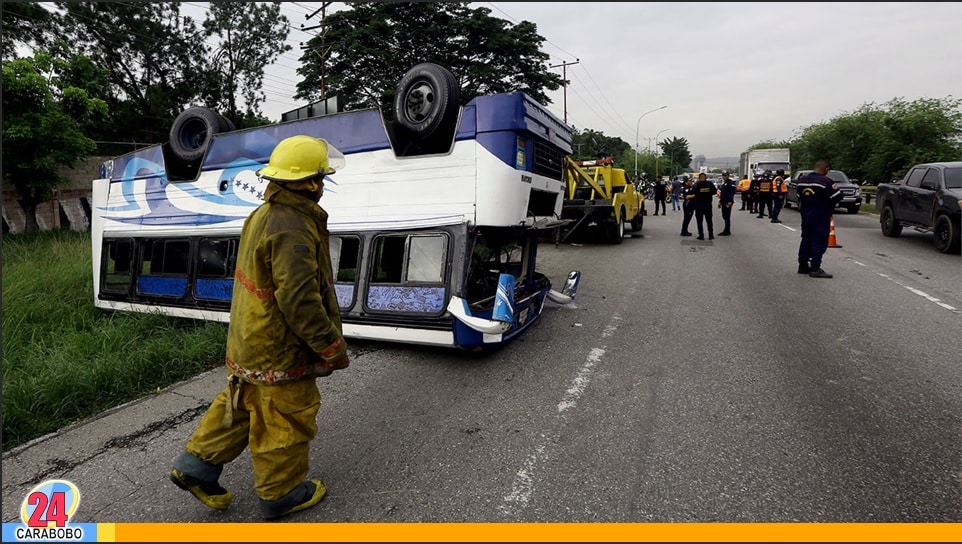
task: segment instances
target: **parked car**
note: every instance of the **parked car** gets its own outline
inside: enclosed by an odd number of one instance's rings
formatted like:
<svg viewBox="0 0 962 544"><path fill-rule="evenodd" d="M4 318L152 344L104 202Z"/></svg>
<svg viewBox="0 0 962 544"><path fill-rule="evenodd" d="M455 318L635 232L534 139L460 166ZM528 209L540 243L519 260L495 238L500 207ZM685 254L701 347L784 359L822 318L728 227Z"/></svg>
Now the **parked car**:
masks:
<svg viewBox="0 0 962 544"><path fill-rule="evenodd" d="M830 170L827 174L828 177L835 181L844 196L837 206L845 209L850 213L858 213L860 209L862 201L862 195L861 188L856 184L841 170ZM812 172L812 170L801 170L794 172L788 184L788 189L784 206L789 209L792 205L798 206L799 202L796 188L799 179L804 176Z"/></svg>

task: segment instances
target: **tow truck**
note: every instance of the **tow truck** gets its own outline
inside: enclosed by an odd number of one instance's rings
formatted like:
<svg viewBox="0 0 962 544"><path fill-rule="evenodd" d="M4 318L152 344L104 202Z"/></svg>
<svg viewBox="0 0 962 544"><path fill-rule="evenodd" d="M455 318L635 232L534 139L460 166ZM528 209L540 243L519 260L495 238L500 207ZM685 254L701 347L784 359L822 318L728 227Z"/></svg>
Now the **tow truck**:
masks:
<svg viewBox="0 0 962 544"><path fill-rule="evenodd" d="M645 198L628 179L624 169L614 167L613 158L609 157L595 160L577 161L566 155L565 160L565 193L562 205L562 219L570 222L560 241L566 240L581 229L594 228L594 237L613 244L621 244L628 225L633 233L642 231L645 209Z"/></svg>

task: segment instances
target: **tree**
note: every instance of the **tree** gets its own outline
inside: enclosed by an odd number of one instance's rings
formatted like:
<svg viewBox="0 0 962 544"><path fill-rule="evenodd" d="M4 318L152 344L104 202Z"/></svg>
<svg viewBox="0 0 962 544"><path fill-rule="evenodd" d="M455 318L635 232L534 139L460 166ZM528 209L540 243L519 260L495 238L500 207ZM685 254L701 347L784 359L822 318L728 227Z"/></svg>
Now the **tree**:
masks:
<svg viewBox="0 0 962 544"><path fill-rule="evenodd" d="M345 109L381 106L388 116L392 114L390 106L398 82L409 68L420 62L433 62L450 69L459 80L461 103L483 94L522 91L544 105L550 102L545 91L560 89L561 77L547 70L548 55L539 49L545 38L540 36L534 23L523 21L516 25L491 16L488 8L470 9L467 2L349 2L350 9L332 13L323 23L327 31L307 42L298 73L303 79L298 83L296 98L314 100L336 95Z"/></svg>
<svg viewBox="0 0 962 544"><path fill-rule="evenodd" d="M290 50L291 46L285 43L288 33L288 18L280 14L280 2L263 3L224 1L210 2L208 14L203 26L209 35L215 35L222 39L214 52L206 72L217 75L210 88L223 91L210 105L225 111L225 115L234 121L242 119L236 103L237 95L244 99L246 117L260 115L259 105L267 98L262 89L265 66L271 64L282 54Z"/></svg>
<svg viewBox="0 0 962 544"><path fill-rule="evenodd" d="M687 170L691 164L692 156L689 150L687 139L683 138L673 137L670 139L665 139L660 145L663 155L668 157L668 165L663 171L667 172L670 176L682 171Z"/></svg>
<svg viewBox="0 0 962 544"><path fill-rule="evenodd" d="M793 164L806 168L820 158L830 158L834 168L845 171L851 177L876 183L901 178L912 165L927 162L957 160L962 154L960 139L962 135L962 111L959 100L948 97L943 99L922 98L911 102L896 98L880 106L873 103L863 105L854 112L842 114L827 122L807 126L789 145L792 150Z"/></svg>
<svg viewBox="0 0 962 544"><path fill-rule="evenodd" d="M73 45L76 51L89 57L94 64L108 70L112 93L108 100L112 116L98 136L104 139L136 141L140 143L156 143L167 139L170 126L176 116L195 100L203 89L210 89L210 76L207 69L210 53L203 34L191 18L179 16L179 2L56 2L61 14L58 18L59 33Z"/></svg>
<svg viewBox="0 0 962 544"><path fill-rule="evenodd" d="M625 168L625 164L634 164L630 144L619 137L608 137L604 133L590 129L580 130L574 128L572 135L573 159L578 160L591 160L609 157L615 158L615 166L619 168ZM629 152L627 161L623 156Z"/></svg>
<svg viewBox="0 0 962 544"><path fill-rule="evenodd" d="M39 48L45 47L49 42L52 25L52 14L37 3L25 2L3 2L0 6L0 24L2 28L0 35L0 55L5 60L11 60L16 58L16 46L21 45L29 46L34 44Z"/></svg>
<svg viewBox="0 0 962 544"><path fill-rule="evenodd" d="M77 159L88 156L96 147L95 142L83 134L84 128L89 122L106 119L107 105L102 99L90 97L86 90L70 85L64 85L58 74L58 61L46 52L39 52L33 57L13 60L2 65L3 98L2 162L4 182L13 185L19 195L26 218L25 232L39 231L36 215L36 205L51 199L54 190L68 181L59 174L60 167L75 167ZM86 69L90 67L88 58L76 57L65 68Z"/></svg>

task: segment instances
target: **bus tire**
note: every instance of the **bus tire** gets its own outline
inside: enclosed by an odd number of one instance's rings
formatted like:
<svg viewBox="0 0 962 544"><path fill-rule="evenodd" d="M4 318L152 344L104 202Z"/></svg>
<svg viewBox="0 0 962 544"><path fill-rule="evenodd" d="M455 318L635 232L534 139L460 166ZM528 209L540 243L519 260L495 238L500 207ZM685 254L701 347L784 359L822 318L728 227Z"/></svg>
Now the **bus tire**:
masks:
<svg viewBox="0 0 962 544"><path fill-rule="evenodd" d="M230 119L223 115L219 115L221 120L220 127L220 132L230 132L236 130L236 125Z"/></svg>
<svg viewBox="0 0 962 544"><path fill-rule="evenodd" d="M426 140L443 127L453 127L457 121L459 109L459 88L455 76L442 66L432 63L421 63L408 70L399 82L394 99L394 110L396 121L415 140Z"/></svg>
<svg viewBox="0 0 962 544"><path fill-rule="evenodd" d="M214 135L225 130L226 119L213 110L205 107L190 107L177 116L170 130L169 139L170 148L176 158L187 163L196 161L203 157Z"/></svg>

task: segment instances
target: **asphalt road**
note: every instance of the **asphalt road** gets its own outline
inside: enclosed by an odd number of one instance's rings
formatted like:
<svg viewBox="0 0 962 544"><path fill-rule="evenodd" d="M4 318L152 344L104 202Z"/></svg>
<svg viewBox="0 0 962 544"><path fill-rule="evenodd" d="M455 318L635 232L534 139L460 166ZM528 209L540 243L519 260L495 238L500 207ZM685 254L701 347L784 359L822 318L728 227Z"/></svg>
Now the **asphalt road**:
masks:
<svg viewBox="0 0 962 544"><path fill-rule="evenodd" d="M352 366L321 381L322 405L311 456L312 475L325 481L330 491L321 505L284 519L291 522L962 522L962 258L935 252L929 235L907 231L900 240L882 237L876 217L835 215L838 248L830 248L822 266L836 277L819 280L795 273L799 212L784 209L780 225L735 210L731 236L703 242L679 236L681 213L670 211L667 216L646 216L642 232L616 245L542 245L539 269L560 285L569 269L581 269L584 281L572 305L547 307L541 321L518 340L488 355L378 342L351 342ZM224 383L224 372L219 369L13 450L3 456L3 522L19 521L19 506L33 485L50 478L70 479L84 494L75 522L260 522L247 452L226 468L220 482L236 494L229 511L211 511L168 482L169 463L179 453L206 406Z"/></svg>

